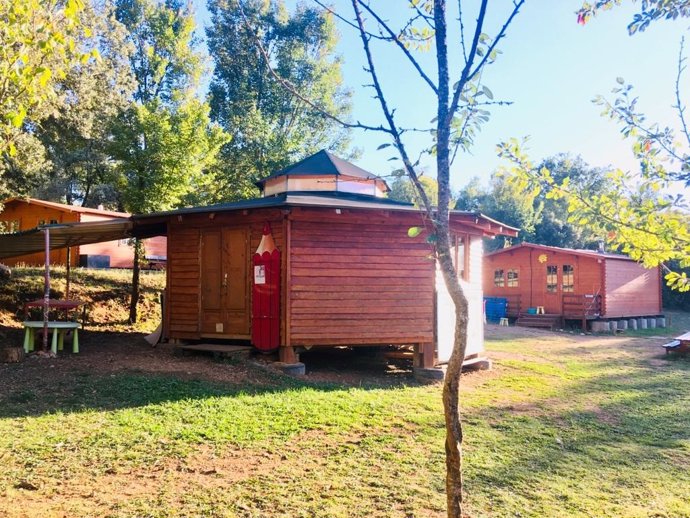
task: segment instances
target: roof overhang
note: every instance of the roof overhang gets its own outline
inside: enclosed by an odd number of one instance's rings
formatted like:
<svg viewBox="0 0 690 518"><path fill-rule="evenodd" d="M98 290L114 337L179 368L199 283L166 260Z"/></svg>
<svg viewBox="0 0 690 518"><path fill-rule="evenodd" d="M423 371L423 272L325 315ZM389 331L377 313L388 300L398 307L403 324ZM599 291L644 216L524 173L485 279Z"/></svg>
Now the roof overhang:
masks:
<svg viewBox="0 0 690 518"><path fill-rule="evenodd" d="M119 218L108 220L91 222L50 225L46 225L22 232L10 234L0 234L0 259L20 256L45 251L45 231L49 232L49 244L51 250L94 243L111 241L135 237L145 238L166 233L165 225L154 224L135 226L131 218Z"/></svg>
<svg viewBox="0 0 690 518"><path fill-rule="evenodd" d="M379 198L371 196L361 196L335 192L327 192L319 193L307 191L282 193L275 196L214 205L203 207L193 207L158 213L132 216L137 226L154 223L163 224L167 217L176 216L180 217L189 214L211 213L258 209L275 208L288 209L292 207L312 207L344 209L381 210L422 214L422 210L409 203L395 201L388 198ZM493 237L499 235L514 237L518 235L519 229L493 219L479 212L458 211L454 210L450 212L451 228L460 232L467 231L467 227L486 237ZM464 228L455 228L460 225Z"/></svg>
<svg viewBox="0 0 690 518"><path fill-rule="evenodd" d="M567 254L596 259L618 260L636 262L628 256L621 254L593 251L595 250L571 249L523 242L510 247L501 249L485 254L486 257L515 252L522 249L531 249L539 251L549 252L559 254Z"/></svg>

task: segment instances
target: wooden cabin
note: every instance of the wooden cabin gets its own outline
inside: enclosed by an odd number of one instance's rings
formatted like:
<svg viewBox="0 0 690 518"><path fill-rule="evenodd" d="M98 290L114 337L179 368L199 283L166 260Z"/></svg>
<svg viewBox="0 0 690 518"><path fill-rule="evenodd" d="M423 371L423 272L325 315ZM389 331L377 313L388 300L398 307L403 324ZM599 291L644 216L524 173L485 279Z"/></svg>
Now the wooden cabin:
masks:
<svg viewBox="0 0 690 518"><path fill-rule="evenodd" d="M561 248L523 243L519 245L486 254L484 258L484 289L486 297L500 297L508 299L508 316L516 318L523 317L538 321L539 315L527 315L543 308L545 315L540 318L557 317L561 320L580 320L585 328L588 320L654 316L662 314L661 275L659 269L646 269L625 255Z"/></svg>
<svg viewBox="0 0 690 518"><path fill-rule="evenodd" d="M455 317L425 232L410 238L409 228L426 226L422 213L414 206L385 198L388 187L384 180L326 152L322 151L257 183L264 196L257 199L134 217L137 226L166 223L168 244L167 294L163 336L172 342L220 340L242 340L265 350L278 349L281 362L296 364L300 350L323 346L414 345L416 366L430 367L449 358ZM482 298L482 239L500 234L514 236L518 231L477 213L453 211L451 225L460 277L470 300L471 317L469 358L483 352ZM269 276L268 261L275 261L275 272Z"/></svg>
<svg viewBox="0 0 690 518"><path fill-rule="evenodd" d="M29 198L11 198L3 202L4 206L0 212L0 232L21 232L46 224L53 224L102 221L124 218L129 218L131 214L64 204ZM51 264L66 264L68 255L71 266L90 266L124 268L131 268L133 264L133 248L127 239L76 246L53 250L50 258ZM167 243L166 236L157 236L145 241L145 255L153 265L165 262ZM43 265L46 259L43 252L6 259L2 261L10 267L19 264L36 265Z"/></svg>

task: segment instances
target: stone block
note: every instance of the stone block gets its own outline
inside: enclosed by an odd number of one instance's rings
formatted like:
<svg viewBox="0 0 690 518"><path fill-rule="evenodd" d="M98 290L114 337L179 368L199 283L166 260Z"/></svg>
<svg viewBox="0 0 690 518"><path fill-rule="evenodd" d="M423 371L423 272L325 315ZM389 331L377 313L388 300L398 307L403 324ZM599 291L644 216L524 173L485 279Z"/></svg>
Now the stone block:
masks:
<svg viewBox="0 0 690 518"><path fill-rule="evenodd" d="M306 372L306 368L304 363L300 362L295 363L291 363L275 362L273 365L284 373L289 375L296 376L303 376Z"/></svg>
<svg viewBox="0 0 690 518"><path fill-rule="evenodd" d="M610 330L609 323L605 321L601 321L597 320L598 321L592 321L591 324L591 331L595 333L598 333L607 332Z"/></svg>

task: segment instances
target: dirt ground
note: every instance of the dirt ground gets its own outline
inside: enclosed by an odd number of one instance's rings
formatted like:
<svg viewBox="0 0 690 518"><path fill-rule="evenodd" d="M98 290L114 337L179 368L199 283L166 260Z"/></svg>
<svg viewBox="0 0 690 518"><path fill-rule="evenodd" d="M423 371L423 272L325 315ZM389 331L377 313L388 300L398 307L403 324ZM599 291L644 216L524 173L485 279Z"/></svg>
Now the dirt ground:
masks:
<svg viewBox="0 0 690 518"><path fill-rule="evenodd" d="M80 372L105 375L129 371L133 372L171 375L184 379L198 379L234 384L266 382L267 373L272 374L271 364L277 359L276 355L242 354L235 358L224 359L207 353L193 353L182 355L171 346L163 344L153 347L146 342L143 334L93 331L87 329L80 334L80 354L72 354L67 347L56 358L46 359L30 355L18 364L0 364L0 377L5 387L12 389L23 385L37 388L72 378ZM371 350L314 349L301 355L301 359L307 366L306 381L354 386L369 385L392 385L413 383L411 360L402 359L387 359ZM641 352L648 351L652 362L659 352L658 345L667 339L660 337L597 336L552 332L533 329L488 325L486 331L487 339L503 340L532 337L536 343L550 347L586 345L588 350L598 346L602 355L608 347L627 347ZM2 326L0 330L0 343L22 344L22 329ZM472 384L492 375L486 372L469 375L466 381ZM496 360L508 356L515 359L515 353L508 354L489 350L488 356Z"/></svg>
<svg viewBox="0 0 690 518"><path fill-rule="evenodd" d="M104 376L115 373L128 372L172 375L184 379L199 379L222 383L239 384L259 384L267 381L267 375L276 375L272 365L277 359L277 355L265 355L246 352L222 357L210 353L194 352L182 354L172 346L163 343L153 347L144 340L144 334L94 331L87 329L80 333L80 353L72 354L68 346L54 358L41 358L31 353L19 364L0 364L0 378L5 386L11 390L27 386L36 389L49 385L60 385L61 381L70 379L82 372ZM363 385L390 385L413 382L411 360L388 360L370 350L321 349L304 353L301 358L307 365L306 381L356 386ZM22 330L15 327L1 327L0 343L18 345L22 343Z"/></svg>

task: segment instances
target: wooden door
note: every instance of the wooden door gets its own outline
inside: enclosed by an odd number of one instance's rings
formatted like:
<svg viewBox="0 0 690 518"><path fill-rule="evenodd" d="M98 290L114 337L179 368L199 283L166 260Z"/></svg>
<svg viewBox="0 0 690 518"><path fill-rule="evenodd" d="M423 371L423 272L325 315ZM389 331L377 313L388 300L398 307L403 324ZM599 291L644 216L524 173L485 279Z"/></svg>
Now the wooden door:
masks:
<svg viewBox="0 0 690 518"><path fill-rule="evenodd" d="M201 267L201 335L211 335L230 338L249 338L249 305L247 268L248 254L247 250L248 244L246 229L205 230L202 234Z"/></svg>
<svg viewBox="0 0 690 518"><path fill-rule="evenodd" d="M561 296L562 298L561 287L561 266L547 263L545 266L545 274L546 272L544 291L544 304L546 313L555 314L560 314L562 311Z"/></svg>

